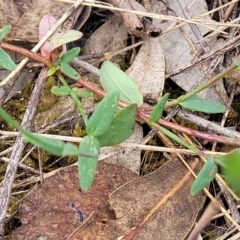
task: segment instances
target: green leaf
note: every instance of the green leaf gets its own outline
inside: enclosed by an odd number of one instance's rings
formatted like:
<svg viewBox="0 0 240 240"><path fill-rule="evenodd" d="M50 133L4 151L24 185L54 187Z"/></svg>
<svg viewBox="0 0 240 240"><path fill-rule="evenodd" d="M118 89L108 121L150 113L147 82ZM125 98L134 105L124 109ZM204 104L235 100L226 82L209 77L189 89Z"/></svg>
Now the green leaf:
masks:
<svg viewBox="0 0 240 240"><path fill-rule="evenodd" d="M80 89L78 88L72 88L72 89L68 86L63 86L57 87L59 86L53 86L51 90L52 93L59 96L66 96L70 95L70 92L73 91L74 91L77 96L78 97L80 98L93 97L95 96L92 92L87 89L82 89L82 91L77 91Z"/></svg>
<svg viewBox="0 0 240 240"><path fill-rule="evenodd" d="M192 195L196 195L210 183L214 178L218 170L218 169L213 157L208 157L206 162L197 176L193 183L191 187L191 193Z"/></svg>
<svg viewBox="0 0 240 240"><path fill-rule="evenodd" d="M71 29L69 30L62 30L60 27L52 36L49 40L55 47L56 48L64 44L75 41L81 38L83 34L80 31Z"/></svg>
<svg viewBox="0 0 240 240"><path fill-rule="evenodd" d="M86 131L88 135L92 135L96 137L105 134L108 130L112 122L114 114L117 108L117 102L119 97L119 93L118 89L113 91L109 92L102 100L98 105L93 113L89 119L86 127Z"/></svg>
<svg viewBox="0 0 240 240"><path fill-rule="evenodd" d="M160 99L156 105L153 109L152 113L150 117L149 122L157 122L162 116L162 112L163 114L164 107L167 101L170 94L168 93L167 93L161 98Z"/></svg>
<svg viewBox="0 0 240 240"><path fill-rule="evenodd" d="M67 63L63 62L61 63L60 64L60 69L64 74L73 79L76 80L80 78L80 74L73 68Z"/></svg>
<svg viewBox="0 0 240 240"><path fill-rule="evenodd" d="M224 163L224 167L222 167L223 174L224 174L227 181L229 185L232 189L237 194L240 196L240 154L240 150L239 148L237 149L232 151L228 154L223 156L219 156L216 158L220 160Z"/></svg>
<svg viewBox="0 0 240 240"><path fill-rule="evenodd" d="M49 68L47 72L47 75L48 77L53 75L58 69L57 67L53 66L54 67Z"/></svg>
<svg viewBox="0 0 240 240"><path fill-rule="evenodd" d="M10 115L0 106L0 117L13 127L19 130L20 130L20 126L18 122L12 119Z"/></svg>
<svg viewBox="0 0 240 240"><path fill-rule="evenodd" d="M47 151L48 152L57 156L64 156L68 155L71 156L75 156L79 155L79 152L77 147L76 146L69 143L64 143L63 141L54 139L46 138L48 137L34 135L34 134L26 130L22 129L22 130L25 140L33 144L34 145L39 147Z"/></svg>
<svg viewBox="0 0 240 240"><path fill-rule="evenodd" d="M68 86L63 86L57 87L59 86L54 86L51 88L51 92L56 95L61 96L66 96L70 95L71 88Z"/></svg>
<svg viewBox="0 0 240 240"><path fill-rule="evenodd" d="M80 51L80 47L75 47L68 51L60 57L59 62L60 62L63 63L61 62L69 63L77 56L79 55Z"/></svg>
<svg viewBox="0 0 240 240"><path fill-rule="evenodd" d="M238 67L240 67L240 59L238 59L235 61L235 65Z"/></svg>
<svg viewBox="0 0 240 240"><path fill-rule="evenodd" d="M225 108L223 105L209 101L205 99L201 99L194 96L185 101L178 103L185 108L195 111L198 111L208 113L221 113L225 112Z"/></svg>
<svg viewBox="0 0 240 240"><path fill-rule="evenodd" d="M6 26L1 29L0 30L0 41L2 41L6 35L10 33L11 29L11 27L12 26L8 25Z"/></svg>
<svg viewBox="0 0 240 240"><path fill-rule="evenodd" d="M119 111L114 117L112 122L111 125L106 133L97 137L99 141L101 147L104 146L108 146L115 145L127 139L132 135L134 128L135 121L137 113L137 109L136 104L132 104Z"/></svg>
<svg viewBox="0 0 240 240"><path fill-rule="evenodd" d="M16 65L8 54L1 48L0 49L0 66L1 66L6 69L9 70L13 71L16 67Z"/></svg>
<svg viewBox="0 0 240 240"><path fill-rule="evenodd" d="M143 104L143 98L137 87L136 83L125 73L120 69L114 65L114 64L107 60L102 65L100 71L100 80L102 85L105 90L105 91L109 92L116 89L120 91L120 99L130 104L135 103L139 106Z"/></svg>
<svg viewBox="0 0 240 240"><path fill-rule="evenodd" d="M72 91L74 91L76 95L80 98L92 97L96 96L95 94L87 89L82 89L82 91L77 91L80 89L78 88L72 88Z"/></svg>
<svg viewBox="0 0 240 240"><path fill-rule="evenodd" d="M79 152L77 147L76 146L69 143L64 143L63 141L52 139L42 136L38 136L20 127L20 126L17 122L12 119L10 115L3 110L4 109L0 107L0 115L6 122L22 132L26 140L36 146L40 147L45 150L53 154L58 156L62 156L71 155L71 156L75 155L79 155Z"/></svg>
<svg viewBox="0 0 240 240"><path fill-rule="evenodd" d="M96 157L89 157L79 156L78 159L78 169L80 184L82 190L87 190L91 187L95 174L97 166L99 149L100 149L99 143L97 139L93 136L85 136L80 144L79 151L80 149L80 153L85 153L87 152L96 155Z"/></svg>

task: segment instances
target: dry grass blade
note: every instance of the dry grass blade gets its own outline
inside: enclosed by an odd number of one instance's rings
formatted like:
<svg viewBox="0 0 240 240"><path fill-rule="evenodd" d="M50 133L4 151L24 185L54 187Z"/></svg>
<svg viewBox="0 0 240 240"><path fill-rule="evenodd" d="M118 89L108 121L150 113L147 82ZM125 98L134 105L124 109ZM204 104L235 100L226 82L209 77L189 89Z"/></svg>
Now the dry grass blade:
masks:
<svg viewBox="0 0 240 240"><path fill-rule="evenodd" d="M110 10L114 11L118 11L132 13L141 16L158 19L176 22L180 22L180 24L176 27L179 27L187 23L195 24L209 28L209 29L219 31L217 30L208 25L211 25L229 27L240 27L239 24L223 23L215 22L211 22L204 20L201 19L202 16L208 15L235 2L239 2L236 0L229 3L223 5L219 8L216 11L215 9L209 12L207 12L203 15L197 17L190 20L183 18L171 16L162 15L158 14L144 12L131 10L124 9L106 5L101 2L100 3L102 4L94 4L98 2L96 1L84 1L83 5L101 8ZM71 0L57 0L59 1L68 3L72 3L75 1ZM220 29L219 32L223 32Z"/></svg>

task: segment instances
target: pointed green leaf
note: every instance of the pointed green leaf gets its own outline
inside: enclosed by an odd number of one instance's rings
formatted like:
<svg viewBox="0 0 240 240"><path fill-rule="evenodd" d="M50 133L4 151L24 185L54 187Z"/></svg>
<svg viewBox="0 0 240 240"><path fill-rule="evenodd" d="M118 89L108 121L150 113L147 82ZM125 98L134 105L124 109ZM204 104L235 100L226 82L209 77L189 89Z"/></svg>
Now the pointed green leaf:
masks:
<svg viewBox="0 0 240 240"><path fill-rule="evenodd" d="M9 55L1 48L0 49L0 66L1 66L6 69L9 70L13 71L16 67L16 65Z"/></svg>
<svg viewBox="0 0 240 240"><path fill-rule="evenodd" d="M156 105L153 109L152 113L150 117L149 122L157 122L162 116L162 112L163 114L164 107L167 101L170 94L168 93L166 93L163 97L162 96Z"/></svg>
<svg viewBox="0 0 240 240"><path fill-rule="evenodd" d="M217 166L214 161L213 157L208 157L206 162L197 176L193 183L191 187L191 193L192 195L196 195L210 183L214 178L218 170Z"/></svg>
<svg viewBox="0 0 240 240"><path fill-rule="evenodd" d="M113 119L114 114L117 108L117 102L119 97L119 93L118 89L113 91L109 92L102 100L98 105L92 115L89 119L89 120L86 127L86 131L88 135L92 135L96 137L102 135L107 132L110 126Z"/></svg>
<svg viewBox="0 0 240 240"><path fill-rule="evenodd" d="M2 41L6 35L10 33L11 29L11 27L12 26L8 25L6 26L1 29L0 30L0 41Z"/></svg>
<svg viewBox="0 0 240 240"><path fill-rule="evenodd" d="M107 92L109 92L116 89L120 91L120 99L130 104L135 103L139 106L143 104L143 98L141 94L138 89L138 87L134 81L125 73L120 69L114 65L114 64L107 60L102 65L100 71L100 80L103 87Z"/></svg>
<svg viewBox="0 0 240 240"><path fill-rule="evenodd" d="M75 155L79 155L79 152L77 147L76 146L69 143L64 143L63 141L52 139L46 137L40 136L38 136L32 133L27 130L21 128L19 124L11 118L11 116L7 113L0 106L0 115L6 122L19 130L23 133L25 139L29 142L55 155L60 156L71 155L71 156Z"/></svg>
<svg viewBox="0 0 240 240"><path fill-rule="evenodd" d="M80 51L80 47L75 47L68 51L60 57L59 62L61 62L70 63L73 59L79 55Z"/></svg>
<svg viewBox="0 0 240 240"><path fill-rule="evenodd" d="M49 68L47 72L47 75L48 77L54 75L52 74L56 74L55 73L58 69L54 66L50 68Z"/></svg>
<svg viewBox="0 0 240 240"><path fill-rule="evenodd" d="M39 147L43 149L48 152L57 156L67 156L65 155L73 156L77 156L79 153L78 149L76 146L69 143L64 143L63 141L54 139L46 138L48 137L34 135L34 134L26 130L22 130L25 140L33 144L34 145Z"/></svg>
<svg viewBox="0 0 240 240"><path fill-rule="evenodd" d="M51 88L51 92L56 95L61 96L66 96L70 95L71 88L68 86L63 86L57 87L59 86L54 86Z"/></svg>
<svg viewBox="0 0 240 240"><path fill-rule="evenodd" d="M223 156L216 157L224 163L225 167L222 167L223 175L224 173L227 182L234 192L240 196L240 150L239 148L237 149L232 151L228 154Z"/></svg>
<svg viewBox="0 0 240 240"><path fill-rule="evenodd" d="M77 91L80 89L76 88L72 88L72 91L74 91L76 95L80 98L93 97L97 96L92 92L87 89L83 88L85 89L82 89L82 91Z"/></svg>
<svg viewBox="0 0 240 240"><path fill-rule="evenodd" d="M205 99L201 99L194 96L185 101L178 103L185 108L195 111L198 111L208 113L221 113L225 112L225 108L223 105L213 102L209 101Z"/></svg>
<svg viewBox="0 0 240 240"><path fill-rule="evenodd" d="M82 190L87 190L91 187L95 174L97 166L99 149L100 149L99 143L97 139L93 136L85 136L80 144L79 151L84 153L88 152L93 154L97 156L95 157L87 157L79 156L78 159L78 169L80 184Z"/></svg>
<svg viewBox="0 0 240 240"><path fill-rule="evenodd" d="M76 80L80 78L80 74L73 68L67 63L63 62L64 63L60 63L60 69L64 74L73 79Z"/></svg>
<svg viewBox="0 0 240 240"><path fill-rule="evenodd" d="M111 125L106 133L97 137L99 141L101 147L104 146L110 146L115 145L124 141L129 138L132 134L134 129L135 119L136 121L137 109L136 104L132 104L119 111L114 117L112 122Z"/></svg>
<svg viewBox="0 0 240 240"><path fill-rule="evenodd" d="M20 126L18 122L12 119L10 115L0 106L0 117L8 123L8 124L17 129L20 130Z"/></svg>

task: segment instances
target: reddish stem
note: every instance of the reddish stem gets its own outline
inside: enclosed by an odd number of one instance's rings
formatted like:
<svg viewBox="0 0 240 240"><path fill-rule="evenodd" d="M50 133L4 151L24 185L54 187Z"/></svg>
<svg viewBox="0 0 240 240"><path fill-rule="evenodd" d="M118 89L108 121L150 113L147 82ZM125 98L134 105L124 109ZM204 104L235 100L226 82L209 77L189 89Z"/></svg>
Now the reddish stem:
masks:
<svg viewBox="0 0 240 240"><path fill-rule="evenodd" d="M187 134L196 137L203 139L205 139L211 142L215 142L228 144L229 145L240 146L240 140L236 138L233 138L222 136L211 134L209 134L191 129L177 124L175 123L166 121L166 120L161 119L157 122L161 125L169 129L173 129ZM87 79L83 77L75 81L79 84L102 97L106 96L106 92L101 89L100 88L95 86L91 83L86 80ZM141 108L138 108L138 112L137 114L139 118L148 123L150 115L145 111ZM122 107L126 107L128 104L122 101L118 101L118 105Z"/></svg>
<svg viewBox="0 0 240 240"><path fill-rule="evenodd" d="M35 53L29 50L10 44L2 42L0 42L0 47L1 47L6 50L16 53L17 53L24 56L35 60L42 63L47 66L48 66L50 62L44 57L41 54Z"/></svg>

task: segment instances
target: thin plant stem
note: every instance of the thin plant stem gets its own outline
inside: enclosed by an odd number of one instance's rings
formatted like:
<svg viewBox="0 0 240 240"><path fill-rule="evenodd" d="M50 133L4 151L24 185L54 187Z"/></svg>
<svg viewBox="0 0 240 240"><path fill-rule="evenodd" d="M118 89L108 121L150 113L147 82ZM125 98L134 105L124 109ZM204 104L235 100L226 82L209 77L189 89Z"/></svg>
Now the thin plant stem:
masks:
<svg viewBox="0 0 240 240"><path fill-rule="evenodd" d="M201 154L200 154L200 150L195 147L192 145L188 144L185 142L175 134L165 128L154 122L148 122L149 125L160 131L173 140L189 149L196 153L202 156L204 155L205 156L206 154L202 152Z"/></svg>
<svg viewBox="0 0 240 240"><path fill-rule="evenodd" d="M85 124L85 126L87 125L87 121L88 121L87 117L86 112L83 106L79 100L79 99L76 93L71 89L63 76L60 71L56 71L58 72L56 73L63 85L69 87L70 91L70 95L75 102L82 116L83 120Z"/></svg>
<svg viewBox="0 0 240 240"><path fill-rule="evenodd" d="M195 95L207 88L211 86L224 77L230 73L234 70L237 69L238 65L237 67L235 64L228 68L223 72L220 73L214 77L208 82L201 85L192 91L188 92L187 94L183 95L178 98L167 103L165 106L167 108L174 106L180 103L181 102L185 101Z"/></svg>

